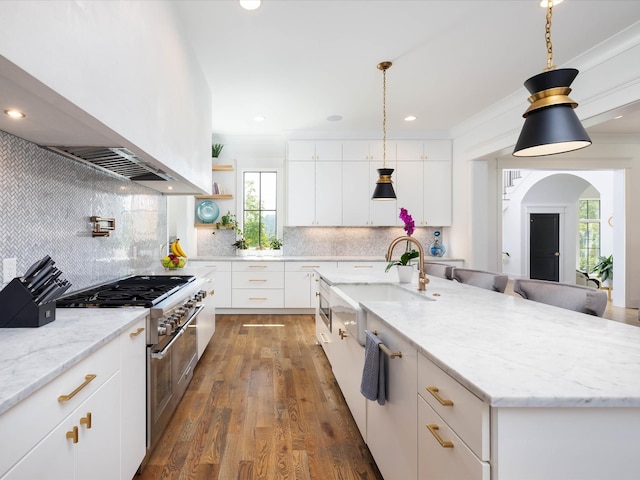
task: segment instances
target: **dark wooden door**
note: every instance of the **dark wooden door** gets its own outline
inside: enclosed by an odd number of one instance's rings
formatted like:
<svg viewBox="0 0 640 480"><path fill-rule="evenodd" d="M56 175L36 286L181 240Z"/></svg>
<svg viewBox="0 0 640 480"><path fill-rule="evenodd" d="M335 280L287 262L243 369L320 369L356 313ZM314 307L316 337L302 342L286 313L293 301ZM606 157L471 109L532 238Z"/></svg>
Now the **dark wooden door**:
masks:
<svg viewBox="0 0 640 480"><path fill-rule="evenodd" d="M559 281L559 262L560 258L559 247L559 214L530 214L530 279L536 279L554 281Z"/></svg>

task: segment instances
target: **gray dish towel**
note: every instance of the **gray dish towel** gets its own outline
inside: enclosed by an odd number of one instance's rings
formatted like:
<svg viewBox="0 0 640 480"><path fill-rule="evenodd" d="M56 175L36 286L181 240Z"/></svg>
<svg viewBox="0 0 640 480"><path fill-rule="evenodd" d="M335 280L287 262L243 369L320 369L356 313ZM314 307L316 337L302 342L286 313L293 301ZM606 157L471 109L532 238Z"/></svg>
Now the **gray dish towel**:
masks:
<svg viewBox="0 0 640 480"><path fill-rule="evenodd" d="M376 400L381 405L385 405L386 392L385 355L381 353L379 347L381 340L371 332L366 331L365 358L360 391L368 399L373 401Z"/></svg>

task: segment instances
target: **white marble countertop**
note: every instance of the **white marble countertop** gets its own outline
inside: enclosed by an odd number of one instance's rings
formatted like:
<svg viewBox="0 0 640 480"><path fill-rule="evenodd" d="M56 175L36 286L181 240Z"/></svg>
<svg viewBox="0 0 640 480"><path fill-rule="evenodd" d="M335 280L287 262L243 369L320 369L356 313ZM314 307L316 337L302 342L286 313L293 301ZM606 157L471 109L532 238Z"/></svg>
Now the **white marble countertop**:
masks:
<svg viewBox="0 0 640 480"><path fill-rule="evenodd" d="M421 352L480 398L495 407L640 407L640 328L551 306L430 276L426 294L435 300L422 302L362 302L361 306L368 312L375 314L414 345ZM318 269L319 274L332 284L347 283L393 283L398 279L393 273L356 275L329 269ZM403 287L417 290L417 282L414 278L414 284Z"/></svg>
<svg viewBox="0 0 640 480"><path fill-rule="evenodd" d="M56 318L53 322L37 328L10 328L0 329L0 415L24 399L113 339L145 315L149 309L138 307L125 307L116 309L68 309L60 308L56 309Z"/></svg>

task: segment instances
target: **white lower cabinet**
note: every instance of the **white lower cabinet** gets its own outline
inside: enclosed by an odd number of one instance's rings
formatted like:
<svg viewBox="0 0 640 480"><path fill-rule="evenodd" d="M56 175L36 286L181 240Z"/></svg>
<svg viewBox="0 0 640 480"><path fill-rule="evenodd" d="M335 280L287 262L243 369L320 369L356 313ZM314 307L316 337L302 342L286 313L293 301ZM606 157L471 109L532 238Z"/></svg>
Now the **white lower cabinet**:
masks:
<svg viewBox="0 0 640 480"><path fill-rule="evenodd" d="M284 308L284 263L280 261L267 261L245 262L232 262L232 308Z"/></svg>
<svg viewBox="0 0 640 480"><path fill-rule="evenodd" d="M220 308L231 308L232 304L232 261L193 261L192 263L197 265L198 271L198 276L204 277L207 281L205 288L207 292L207 304L211 304L215 307Z"/></svg>
<svg viewBox="0 0 640 480"><path fill-rule="evenodd" d="M367 330L376 331L383 344L392 352L402 353L402 357L386 358L388 367L386 379L387 391L387 400L383 406L374 401L367 401L367 430L366 441L380 471L385 479L417 479L418 453L416 428L417 402L417 349L390 328L376 316L369 314L367 318Z"/></svg>
<svg viewBox="0 0 640 480"><path fill-rule="evenodd" d="M490 480L490 463L480 461L464 442L430 406L421 396L418 401L418 479L423 480Z"/></svg>
<svg viewBox="0 0 640 480"><path fill-rule="evenodd" d="M128 480L132 473L137 471L146 453L146 344L145 319L141 319L135 324L127 329L120 337L120 372L121 384L120 395L121 415L120 419L121 441L121 480Z"/></svg>
<svg viewBox="0 0 640 480"><path fill-rule="evenodd" d="M418 354L418 478L429 480L490 480L490 407L474 395L421 354Z"/></svg>
<svg viewBox="0 0 640 480"><path fill-rule="evenodd" d="M207 294L207 296L202 301L204 308L197 317L197 350L198 360L201 358L205 350L212 338L215 332L216 321L215 312L215 298Z"/></svg>
<svg viewBox="0 0 640 480"><path fill-rule="evenodd" d="M146 348L144 330L145 321L142 319L122 334L0 416L0 426L3 453L0 457L0 473L2 480L64 479L129 480L133 478L146 452Z"/></svg>
<svg viewBox="0 0 640 480"><path fill-rule="evenodd" d="M316 301L316 294L318 291L318 283L314 270L322 266L322 262L294 262L286 261L285 266L284 308L315 308Z"/></svg>
<svg viewBox="0 0 640 480"><path fill-rule="evenodd" d="M119 373L116 373L34 448L2 479L9 480L60 479L83 479L110 480L120 478L120 425L116 418L118 413L120 384Z"/></svg>
<svg viewBox="0 0 640 480"><path fill-rule="evenodd" d="M360 391L361 382L364 363L364 349L355 338L348 333L338 317L334 314L332 320L332 329L331 342L332 370L346 402L363 438L367 438L366 422L367 400Z"/></svg>

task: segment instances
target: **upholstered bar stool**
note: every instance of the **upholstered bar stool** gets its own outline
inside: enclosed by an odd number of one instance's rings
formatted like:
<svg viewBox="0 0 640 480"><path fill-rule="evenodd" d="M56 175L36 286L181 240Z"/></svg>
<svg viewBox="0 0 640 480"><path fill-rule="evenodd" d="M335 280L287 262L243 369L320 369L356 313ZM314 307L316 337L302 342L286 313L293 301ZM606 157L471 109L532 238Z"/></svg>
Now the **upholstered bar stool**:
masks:
<svg viewBox="0 0 640 480"><path fill-rule="evenodd" d="M606 308L608 300L607 294L605 291L584 286L567 284L541 280L525 279L516 279L513 286L514 291L526 299L596 316L602 316Z"/></svg>
<svg viewBox="0 0 640 480"><path fill-rule="evenodd" d="M504 292L508 282L508 275L492 272L459 268L455 267L452 271L452 279L462 283L502 293Z"/></svg>
<svg viewBox="0 0 640 480"><path fill-rule="evenodd" d="M452 278L452 274L453 266L441 263L431 262L424 262L424 271L427 276L434 276L451 280Z"/></svg>

